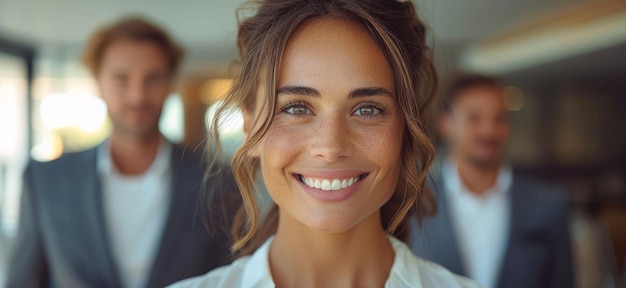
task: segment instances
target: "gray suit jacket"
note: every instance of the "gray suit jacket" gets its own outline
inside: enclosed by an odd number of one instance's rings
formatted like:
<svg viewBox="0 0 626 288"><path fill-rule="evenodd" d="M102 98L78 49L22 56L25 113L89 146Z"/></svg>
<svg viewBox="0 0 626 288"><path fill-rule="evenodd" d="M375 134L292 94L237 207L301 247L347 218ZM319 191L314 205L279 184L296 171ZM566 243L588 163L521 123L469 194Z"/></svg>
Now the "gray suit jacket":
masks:
<svg viewBox="0 0 626 288"><path fill-rule="evenodd" d="M20 225L13 256L10 265L8 287L121 287L116 264L111 254L103 212L100 181L97 171L97 149L67 154L59 159L48 163L30 162L25 171L25 187L22 200ZM182 279L206 273L212 269L230 262L229 239L221 233L210 238L196 212L196 206L205 170L201 156L173 145L171 162L172 172L172 191L169 211L157 254L146 287L161 287ZM222 181L227 189L235 189L233 178L229 171L210 179L206 189L214 189L213 181Z"/></svg>
<svg viewBox="0 0 626 288"><path fill-rule="evenodd" d="M533 179L514 175L511 193L511 208L510 231L507 249L500 269L497 287L510 288L573 287L571 247L568 220L568 204L566 196L563 192ZM440 264L457 274L467 275L457 244L461 239L457 239L452 224L441 171L436 169L432 176L430 186L438 199L439 209L436 216L424 220L421 228L415 219L411 222L411 248L416 255Z"/></svg>

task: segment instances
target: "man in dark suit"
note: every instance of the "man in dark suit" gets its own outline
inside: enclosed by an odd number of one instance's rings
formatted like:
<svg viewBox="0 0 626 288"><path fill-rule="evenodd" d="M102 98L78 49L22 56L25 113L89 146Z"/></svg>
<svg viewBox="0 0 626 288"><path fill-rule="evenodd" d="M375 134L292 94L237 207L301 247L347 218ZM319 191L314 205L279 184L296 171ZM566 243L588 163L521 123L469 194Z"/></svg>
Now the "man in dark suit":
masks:
<svg viewBox="0 0 626 288"><path fill-rule="evenodd" d="M560 190L534 179L523 177L515 173L505 155L506 148L510 133L510 116L505 102L504 87L497 79L481 76L470 76L459 79L451 89L449 103L440 123L440 129L443 138L448 144L448 154L432 169L431 189L438 199L439 209L437 216L424 220L422 227L415 220L412 224L412 248L415 254L438 263L455 273L467 276L488 287L512 288L517 287L573 287L571 247L568 223L568 205L566 195Z"/></svg>
<svg viewBox="0 0 626 288"><path fill-rule="evenodd" d="M166 142L157 128L164 100L170 92L176 71L182 56L182 51L163 30L142 19L132 18L118 22L97 32L88 43L83 59L95 77L103 99L106 103L113 127L111 137L94 149L64 155L59 159L46 163L31 162L26 169L19 230L9 272L8 287L162 287L182 279L203 274L214 268L228 263L230 242L226 236L218 233L210 237L197 217L196 203L202 184L206 163L199 154ZM233 176L226 172L208 177L206 189L234 189ZM218 194L225 191L211 191Z"/></svg>

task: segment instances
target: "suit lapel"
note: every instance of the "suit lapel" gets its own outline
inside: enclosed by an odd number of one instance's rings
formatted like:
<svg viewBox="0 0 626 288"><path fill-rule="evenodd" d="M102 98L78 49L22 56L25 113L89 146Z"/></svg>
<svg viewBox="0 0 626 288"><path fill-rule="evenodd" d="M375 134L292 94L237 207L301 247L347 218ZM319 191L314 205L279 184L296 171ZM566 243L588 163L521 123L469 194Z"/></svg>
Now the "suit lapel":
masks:
<svg viewBox="0 0 626 288"><path fill-rule="evenodd" d="M458 247L458 240L455 231L448 200L442 175L440 174L438 179L439 209L440 209L439 214L441 218L440 228L438 231L439 234L437 238L433 238L438 241L442 241L448 247L446 255L441 261L445 263L448 268L453 272L462 275L466 275L467 273L462 261L462 259Z"/></svg>
<svg viewBox="0 0 626 288"><path fill-rule="evenodd" d="M438 211L436 215L431 218L424 219L424 226L414 225L413 229L417 229L413 236L421 239L414 239L413 250L417 255L438 263L447 268L454 273L462 275L466 274L459 252L457 243L457 237L454 231L454 224L451 217L448 200L446 196L445 187L441 171L437 170L430 170L435 172L430 180L430 187L433 194L436 195L438 202Z"/></svg>
<svg viewBox="0 0 626 288"><path fill-rule="evenodd" d="M84 219L76 223L83 223L86 227L76 227L78 231L87 231L84 236L88 238L86 242L91 244L89 251L93 256L97 263L100 279L107 282L102 286L109 287L121 287L117 269L112 256L109 240L108 230L105 222L102 197L102 190L100 178L97 169L97 148L85 152L85 162L80 165L76 165L77 169L74 171L75 179L83 179L75 182L76 192L72 194L81 198L79 206L82 211L75 214Z"/></svg>
<svg viewBox="0 0 626 288"><path fill-rule="evenodd" d="M514 178L511 194L511 217L509 238L506 252L501 265L497 287L537 287L538 283L532 283L533 279L538 279L541 275L534 275L536 271L540 271L540 267L544 254L548 252L545 248L541 225L542 221L536 211L540 201L532 191L527 191L521 182L516 183Z"/></svg>
<svg viewBox="0 0 626 288"><path fill-rule="evenodd" d="M185 210L195 206L190 205L189 200L193 205L195 198L189 198L188 191L188 184L184 180L184 174L187 173L184 169L181 158L183 153L176 145L172 145L171 161L170 162L172 174L170 194L170 202L168 214L159 245L159 247L153 263L146 287L162 287L164 279L174 262L177 252L175 248L180 240L182 236L180 232L180 227L184 227L185 214Z"/></svg>

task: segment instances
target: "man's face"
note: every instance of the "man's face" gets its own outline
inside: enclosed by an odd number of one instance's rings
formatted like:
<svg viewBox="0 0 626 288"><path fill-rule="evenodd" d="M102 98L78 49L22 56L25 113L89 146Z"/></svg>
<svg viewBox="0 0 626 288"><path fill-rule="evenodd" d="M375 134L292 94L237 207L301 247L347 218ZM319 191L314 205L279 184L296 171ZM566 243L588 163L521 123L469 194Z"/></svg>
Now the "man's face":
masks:
<svg viewBox="0 0 626 288"><path fill-rule="evenodd" d="M501 87L483 86L477 86L461 90L452 106L451 110L443 119L444 136L449 142L451 151L457 155L480 166L498 165L503 158L510 135L511 126L509 113L505 106L503 90Z"/></svg>
<svg viewBox="0 0 626 288"><path fill-rule="evenodd" d="M108 112L114 127L117 131L133 137L143 137L158 132L158 123L164 101L170 92L172 79L169 64L165 54L159 46L151 42L128 40L122 40L110 44L105 50L102 57L102 63L98 75L97 80L101 95L108 108Z"/></svg>

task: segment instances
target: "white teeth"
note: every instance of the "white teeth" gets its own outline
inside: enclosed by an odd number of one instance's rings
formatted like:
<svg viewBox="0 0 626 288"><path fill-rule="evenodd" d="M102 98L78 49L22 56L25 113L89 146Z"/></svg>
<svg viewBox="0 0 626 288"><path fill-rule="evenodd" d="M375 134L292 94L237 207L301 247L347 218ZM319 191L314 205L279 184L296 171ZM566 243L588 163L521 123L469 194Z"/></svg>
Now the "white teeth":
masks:
<svg viewBox="0 0 626 288"><path fill-rule="evenodd" d="M360 176L352 178L344 179L318 179L308 178L301 176L300 178L303 183L310 187L326 191L337 190L344 189L351 186L360 180Z"/></svg>
<svg viewBox="0 0 626 288"><path fill-rule="evenodd" d="M321 189L327 191L331 190L331 184L329 180L324 179L323 181L322 179L322 182Z"/></svg>

